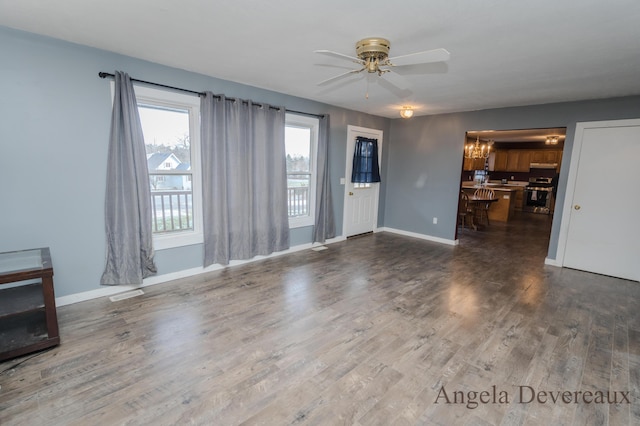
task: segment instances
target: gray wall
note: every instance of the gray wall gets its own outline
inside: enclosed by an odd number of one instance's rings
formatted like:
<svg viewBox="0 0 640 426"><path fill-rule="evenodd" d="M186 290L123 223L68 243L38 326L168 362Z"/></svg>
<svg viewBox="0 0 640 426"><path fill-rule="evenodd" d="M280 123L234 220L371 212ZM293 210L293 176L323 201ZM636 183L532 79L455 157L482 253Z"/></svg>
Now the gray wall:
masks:
<svg viewBox="0 0 640 426"><path fill-rule="evenodd" d="M106 173L106 158L111 110L110 81L98 78L98 72L121 70L136 78L199 91L208 90L230 96L284 106L289 109L331 116L330 141L330 172L338 234L342 233L342 213L344 188L338 181L344 176L347 124L380 129L388 135L390 120L201 75L87 47L0 27L0 76L0 139L2 158L0 196L0 252L46 246L50 247L54 264L56 296L63 296L99 288L99 280L104 264L104 196ZM155 255L159 275L202 266L202 245L195 245L159 251ZM291 244L296 245L311 242L311 227L291 230Z"/></svg>
<svg viewBox="0 0 640 426"><path fill-rule="evenodd" d="M567 127L567 132L560 175L558 196L549 246L548 258L555 259L557 249L560 224L575 130L577 122L635 118L640 117L640 96L622 98L507 108L419 117L408 120L397 119L392 121L389 141L387 145L387 190L384 208L384 223L386 227L396 228L451 240L455 238L457 214L457 203L462 167L465 132L469 130L500 130L557 127ZM438 225L432 224L432 217L438 217Z"/></svg>

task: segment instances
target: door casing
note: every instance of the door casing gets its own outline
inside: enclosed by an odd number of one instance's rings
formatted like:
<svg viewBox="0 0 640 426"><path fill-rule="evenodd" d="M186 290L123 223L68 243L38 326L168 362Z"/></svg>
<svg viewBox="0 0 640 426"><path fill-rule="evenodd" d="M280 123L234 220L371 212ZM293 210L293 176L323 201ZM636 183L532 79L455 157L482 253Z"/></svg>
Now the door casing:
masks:
<svg viewBox="0 0 640 426"><path fill-rule="evenodd" d="M349 125L347 133L345 177L344 207L343 212L343 238L367 232L375 231L377 227L378 217L379 199L380 183L373 183L370 189L354 189L351 180L352 165L356 136L362 136L377 139L378 143L378 158L380 163L382 158L383 130L372 129ZM373 198L370 204L370 211L361 213L372 215L365 217L366 223L361 222L355 223L352 219L354 201L367 192ZM360 214L360 219L364 216ZM358 195L349 195L350 193Z"/></svg>

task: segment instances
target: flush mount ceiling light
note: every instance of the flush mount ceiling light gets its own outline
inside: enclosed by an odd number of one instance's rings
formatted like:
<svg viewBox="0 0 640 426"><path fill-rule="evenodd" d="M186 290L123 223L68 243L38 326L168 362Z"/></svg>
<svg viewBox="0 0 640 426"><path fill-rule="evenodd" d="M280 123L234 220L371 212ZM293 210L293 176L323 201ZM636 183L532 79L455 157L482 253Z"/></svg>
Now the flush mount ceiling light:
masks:
<svg viewBox="0 0 640 426"><path fill-rule="evenodd" d="M403 106L401 110L400 111L400 116L405 119L411 118L413 116L414 112L411 106Z"/></svg>
<svg viewBox="0 0 640 426"><path fill-rule="evenodd" d="M554 145L558 144L559 138L558 136L548 136L546 139L545 144L548 145Z"/></svg>

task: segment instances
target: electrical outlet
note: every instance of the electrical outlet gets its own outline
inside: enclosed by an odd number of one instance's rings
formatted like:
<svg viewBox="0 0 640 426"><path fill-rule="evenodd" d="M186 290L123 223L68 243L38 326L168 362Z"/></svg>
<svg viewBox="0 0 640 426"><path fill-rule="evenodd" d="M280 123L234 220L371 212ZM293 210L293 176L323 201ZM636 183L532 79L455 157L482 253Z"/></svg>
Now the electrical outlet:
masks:
<svg viewBox="0 0 640 426"><path fill-rule="evenodd" d="M438 223L438 219L437 217L433 217L433 224L437 224Z"/></svg>
<svg viewBox="0 0 640 426"><path fill-rule="evenodd" d="M510 179L513 180L514 180L514 176L511 176Z"/></svg>

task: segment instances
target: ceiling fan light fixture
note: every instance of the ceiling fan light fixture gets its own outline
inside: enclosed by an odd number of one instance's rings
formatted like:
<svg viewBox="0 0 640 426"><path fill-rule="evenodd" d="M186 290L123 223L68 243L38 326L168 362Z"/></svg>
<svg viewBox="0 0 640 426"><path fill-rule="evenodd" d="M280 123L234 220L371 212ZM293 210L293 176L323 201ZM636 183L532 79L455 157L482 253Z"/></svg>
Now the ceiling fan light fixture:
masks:
<svg viewBox="0 0 640 426"><path fill-rule="evenodd" d="M400 111L400 116L405 119L411 118L413 116L414 112L411 106L403 106L401 110Z"/></svg>
<svg viewBox="0 0 640 426"><path fill-rule="evenodd" d="M369 58L374 58L383 63L388 57L390 47L390 43L387 39L375 37L373 38L368 38L360 40L356 44L356 52L358 57L363 60L367 60Z"/></svg>

